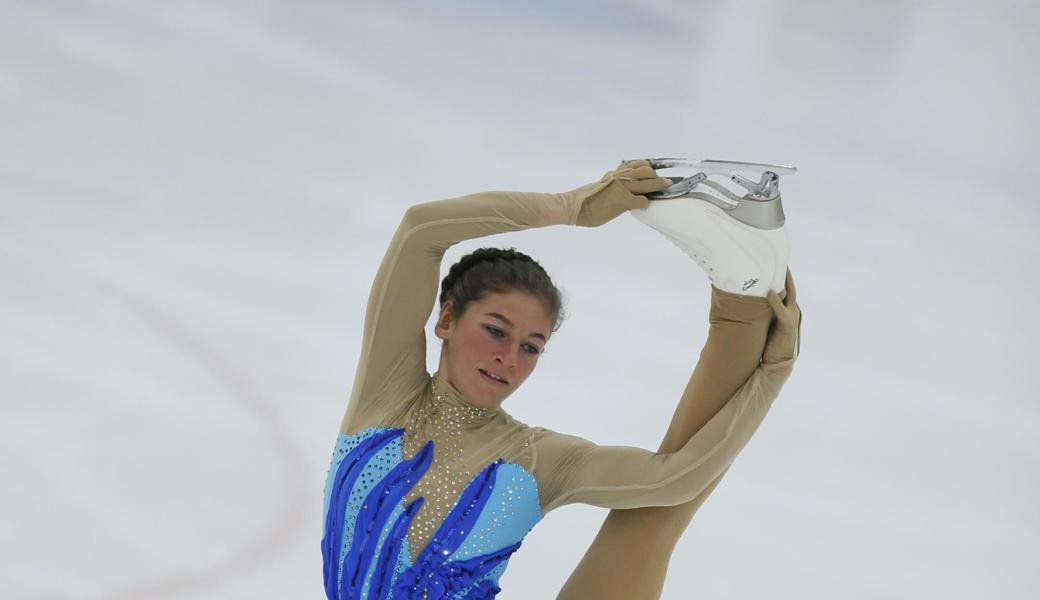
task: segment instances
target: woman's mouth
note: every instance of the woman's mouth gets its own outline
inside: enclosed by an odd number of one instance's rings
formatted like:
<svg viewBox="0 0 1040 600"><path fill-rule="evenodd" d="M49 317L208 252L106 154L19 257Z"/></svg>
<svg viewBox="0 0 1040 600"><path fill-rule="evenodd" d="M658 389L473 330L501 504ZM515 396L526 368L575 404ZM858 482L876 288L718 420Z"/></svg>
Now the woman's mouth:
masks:
<svg viewBox="0 0 1040 600"><path fill-rule="evenodd" d="M477 369L483 374L485 378L495 383L502 385L508 385L508 381L506 381L482 369Z"/></svg>

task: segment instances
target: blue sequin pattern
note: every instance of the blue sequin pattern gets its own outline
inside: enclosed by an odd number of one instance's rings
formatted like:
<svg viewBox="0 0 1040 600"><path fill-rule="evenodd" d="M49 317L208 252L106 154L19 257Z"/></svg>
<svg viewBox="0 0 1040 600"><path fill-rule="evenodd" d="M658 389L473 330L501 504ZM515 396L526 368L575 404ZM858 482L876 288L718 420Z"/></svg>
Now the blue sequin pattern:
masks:
<svg viewBox="0 0 1040 600"><path fill-rule="evenodd" d="M326 481L323 512L324 532L321 544L326 595L329 600L485 600L494 598L499 591L498 580L526 534L542 517L535 478L521 466L498 458L470 479L439 527L433 539L413 562L407 539L408 528L425 499L421 495L405 505L404 498L429 468L435 449L431 440L410 458L402 457L402 428L370 428L352 435L339 434Z"/></svg>

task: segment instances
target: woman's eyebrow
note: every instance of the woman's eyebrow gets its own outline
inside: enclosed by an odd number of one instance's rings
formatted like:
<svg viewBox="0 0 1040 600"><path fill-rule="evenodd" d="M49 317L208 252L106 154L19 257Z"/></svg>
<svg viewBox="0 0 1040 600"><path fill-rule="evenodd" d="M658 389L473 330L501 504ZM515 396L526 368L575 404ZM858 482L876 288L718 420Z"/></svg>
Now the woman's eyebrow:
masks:
<svg viewBox="0 0 1040 600"><path fill-rule="evenodd" d="M499 319L511 327L515 327L515 325L507 318L501 314L496 312L485 313L486 316L490 316ZM528 336L533 337L540 338L542 341L547 343L547 339L546 336L538 332L531 332Z"/></svg>

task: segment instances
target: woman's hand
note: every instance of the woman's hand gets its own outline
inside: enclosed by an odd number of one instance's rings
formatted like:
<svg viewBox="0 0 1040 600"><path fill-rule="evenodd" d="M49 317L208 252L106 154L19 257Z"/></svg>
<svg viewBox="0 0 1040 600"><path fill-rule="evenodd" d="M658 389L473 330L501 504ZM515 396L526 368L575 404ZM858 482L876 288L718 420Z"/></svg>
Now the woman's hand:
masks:
<svg viewBox="0 0 1040 600"><path fill-rule="evenodd" d="M650 202L643 194L660 190L672 185L672 180L657 175L647 159L642 159L624 163L616 169L608 172L597 182L575 190L580 192L584 189L593 190L582 203L576 225L588 227L596 227L608 222L624 212L633 209L646 209Z"/></svg>
<svg viewBox="0 0 1040 600"><path fill-rule="evenodd" d="M785 281L786 295L783 301L773 289L768 292L767 299L773 309L775 318L770 328L762 357L763 364L772 364L786 361L796 358L800 351L800 340L801 310L797 303L796 292L791 273L788 268Z"/></svg>

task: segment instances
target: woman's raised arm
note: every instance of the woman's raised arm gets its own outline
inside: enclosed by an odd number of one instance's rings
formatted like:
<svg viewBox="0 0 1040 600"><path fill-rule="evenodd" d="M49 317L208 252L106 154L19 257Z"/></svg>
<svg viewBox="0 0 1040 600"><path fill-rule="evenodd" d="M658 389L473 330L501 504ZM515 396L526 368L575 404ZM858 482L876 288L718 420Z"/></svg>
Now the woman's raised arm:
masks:
<svg viewBox="0 0 1040 600"><path fill-rule="evenodd" d="M648 199L640 195L667 187L672 181L657 176L647 161L636 161L609 172L598 181L565 193L538 193L501 191L485 192L413 205L406 211L380 264L369 295L364 324L361 352L349 404L340 431L352 431L355 425L374 422L401 408L403 399L414 397L416 390L427 382L425 325L433 308L438 292L440 263L447 249L458 242L490 235L558 224L598 226L633 208L646 208Z"/></svg>

